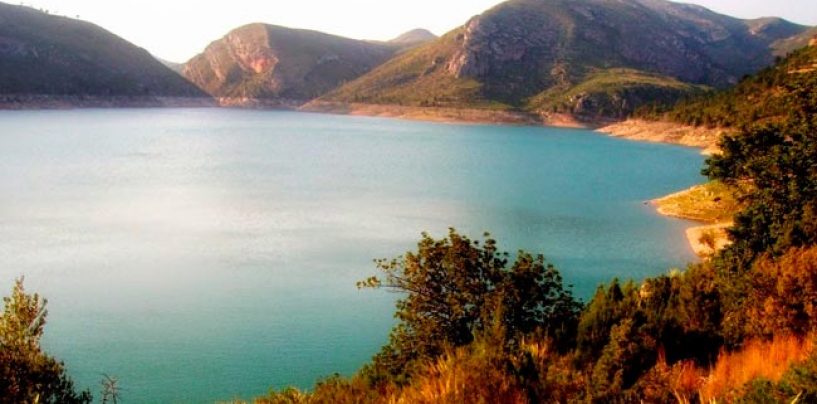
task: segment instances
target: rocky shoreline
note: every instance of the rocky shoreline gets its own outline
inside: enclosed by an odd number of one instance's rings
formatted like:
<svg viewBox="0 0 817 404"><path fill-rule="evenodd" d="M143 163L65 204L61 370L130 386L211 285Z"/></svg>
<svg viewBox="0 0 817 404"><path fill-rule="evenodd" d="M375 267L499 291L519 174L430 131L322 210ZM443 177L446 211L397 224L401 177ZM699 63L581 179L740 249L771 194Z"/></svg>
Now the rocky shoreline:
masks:
<svg viewBox="0 0 817 404"><path fill-rule="evenodd" d="M690 246L699 257L706 259L730 244L728 230L733 224L732 217L740 208L740 204L731 192L723 187L719 187L713 183L702 185L697 185L685 190L650 201L660 215L698 222L701 225L689 227L685 232Z"/></svg>
<svg viewBox="0 0 817 404"><path fill-rule="evenodd" d="M703 149L702 154L708 155L719 153L718 140L730 131L722 128L713 128L695 127L669 122L630 119L625 121L611 124L597 129L597 131L616 137L633 140L684 145Z"/></svg>
<svg viewBox="0 0 817 404"><path fill-rule="evenodd" d="M452 108L430 107L420 107L391 105L313 101L299 107L298 111L361 116L385 117L412 120L453 123L477 123L527 125L542 125L541 120L536 116L519 112L498 110Z"/></svg>

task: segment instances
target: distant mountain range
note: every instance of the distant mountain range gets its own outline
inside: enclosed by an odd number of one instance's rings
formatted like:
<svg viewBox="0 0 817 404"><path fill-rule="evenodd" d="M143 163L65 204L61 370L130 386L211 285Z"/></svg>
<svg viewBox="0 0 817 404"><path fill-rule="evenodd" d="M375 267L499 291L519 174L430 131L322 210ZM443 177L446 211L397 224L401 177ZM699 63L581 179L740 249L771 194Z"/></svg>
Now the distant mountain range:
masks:
<svg viewBox="0 0 817 404"><path fill-rule="evenodd" d="M408 105L422 107L454 107L515 110L544 116L561 112L587 120L624 117L643 103L657 101L670 102L711 87L722 88L737 83L740 78L771 64L779 53L807 42L809 28L775 18L741 20L715 13L702 7L659 0L510 0L474 18L465 25L424 46L398 56L371 72L321 97L321 101L347 103Z"/></svg>
<svg viewBox="0 0 817 404"><path fill-rule="evenodd" d="M772 64L776 58L808 44L817 30L776 18L742 20L718 14L702 7L660 0L511 0L496 6L439 38L425 29L412 30L390 41L365 41L259 23L236 28L183 65L157 61L145 51L92 24L0 3L0 95L48 95L144 97L215 97L223 105L239 105L349 111L375 106L381 111L394 107L433 110L464 110L523 115L537 122L554 122L553 116L566 116L584 123L624 118L642 105L659 102L667 104L714 89L731 87L744 77Z"/></svg>
<svg viewBox="0 0 817 404"><path fill-rule="evenodd" d="M206 93L165 66L146 51L93 24L69 18L50 15L30 8L0 3L0 97L7 103L48 103L51 98L70 97L75 100L88 99L118 98L125 101L130 100L140 104L151 104L160 98L210 98Z"/></svg>

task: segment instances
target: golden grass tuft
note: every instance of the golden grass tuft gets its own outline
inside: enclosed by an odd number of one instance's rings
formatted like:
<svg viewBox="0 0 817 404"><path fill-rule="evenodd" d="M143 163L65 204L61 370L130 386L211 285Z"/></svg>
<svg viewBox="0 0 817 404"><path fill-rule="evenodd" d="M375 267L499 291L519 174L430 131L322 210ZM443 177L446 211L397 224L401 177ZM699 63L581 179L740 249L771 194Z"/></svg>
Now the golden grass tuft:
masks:
<svg viewBox="0 0 817 404"><path fill-rule="evenodd" d="M706 377L699 390L702 402L713 402L713 400L724 400L729 402L731 396L748 383L757 379L764 379L774 382L778 382L792 365L805 361L814 348L811 338L801 338L794 336L777 337L772 341L750 341L739 351L729 353L725 352L720 355L716 364Z"/></svg>
<svg viewBox="0 0 817 404"><path fill-rule="evenodd" d="M520 404L527 403L526 393L521 389L497 367L492 365L490 352L470 352L464 349L459 349L446 355L435 362L428 365L422 375L413 380L413 382L387 401L391 404L422 404L497 403ZM479 351L485 347L477 347Z"/></svg>

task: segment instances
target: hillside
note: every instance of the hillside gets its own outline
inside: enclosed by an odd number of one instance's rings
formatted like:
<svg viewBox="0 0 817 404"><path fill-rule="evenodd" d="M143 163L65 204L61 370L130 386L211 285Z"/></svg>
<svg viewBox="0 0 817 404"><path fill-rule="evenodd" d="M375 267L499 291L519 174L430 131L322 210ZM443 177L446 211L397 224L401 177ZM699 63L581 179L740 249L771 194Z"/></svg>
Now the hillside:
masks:
<svg viewBox="0 0 817 404"><path fill-rule="evenodd" d="M659 0L510 0L472 19L468 23L436 40L400 55L362 77L322 97L320 102L384 104L423 107L460 107L525 111L538 115L569 114L591 122L600 118L622 118L644 103L658 100L668 103L702 91L707 87L724 88L737 83L742 76L755 72L773 62L776 49L784 46L782 41L802 34L809 28L774 18L746 21L718 14L701 7Z"/></svg>
<svg viewBox="0 0 817 404"><path fill-rule="evenodd" d="M682 102L667 109L658 107L642 110L635 116L648 120L673 122L698 127L738 128L742 125L767 121L777 121L785 117L789 110L789 106L786 101L796 89L809 85L817 75L817 43L811 46L807 46L792 53L772 66L744 79L735 87L716 93Z"/></svg>
<svg viewBox="0 0 817 404"><path fill-rule="evenodd" d="M222 99L222 103L235 104L260 103L266 105L297 105L328 92L345 82L356 78L389 59L401 46L390 44L355 40L308 30L300 30L265 24L250 24L232 31L222 38L210 44L203 53L192 58L185 66L183 72L184 76L210 94Z"/></svg>
<svg viewBox="0 0 817 404"><path fill-rule="evenodd" d="M415 30L408 31L389 41L389 43L404 46L408 45L409 46L417 45L428 42L432 41L438 38L435 34L425 29L413 29Z"/></svg>
<svg viewBox="0 0 817 404"><path fill-rule="evenodd" d="M78 99L100 97L115 97L143 102L159 97L207 97L204 93L182 77L165 66L146 51L93 24L69 18L50 15L30 8L0 3L0 104L26 103L30 100Z"/></svg>

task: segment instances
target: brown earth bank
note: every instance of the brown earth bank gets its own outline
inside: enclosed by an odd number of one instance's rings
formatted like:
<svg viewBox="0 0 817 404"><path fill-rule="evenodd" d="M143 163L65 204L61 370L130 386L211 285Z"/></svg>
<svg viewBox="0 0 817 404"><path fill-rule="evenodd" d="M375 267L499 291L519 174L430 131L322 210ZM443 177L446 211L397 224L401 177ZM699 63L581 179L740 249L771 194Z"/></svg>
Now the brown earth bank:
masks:
<svg viewBox="0 0 817 404"><path fill-rule="evenodd" d="M216 100L218 106L230 108L263 109L296 110L307 102L303 100L289 99L263 99L240 97L218 97Z"/></svg>
<svg viewBox="0 0 817 404"><path fill-rule="evenodd" d="M0 110L72 109L79 108L185 108L214 107L219 106L214 99L207 97L173 97L133 96L98 96L76 95L0 95Z"/></svg>
<svg viewBox="0 0 817 404"><path fill-rule="evenodd" d="M705 155L715 154L719 151L718 142L723 135L729 133L729 129L717 128L694 127L670 122L650 121L630 119L625 121L611 124L598 129L598 131L613 136L633 140L663 143L669 143L702 148Z"/></svg>
<svg viewBox="0 0 817 404"><path fill-rule="evenodd" d="M511 124L518 125L539 125L543 124L540 117L533 115L519 112L498 110L433 107L422 107L391 105L314 101L301 106L299 111L364 116L386 117L415 120L438 122Z"/></svg>

